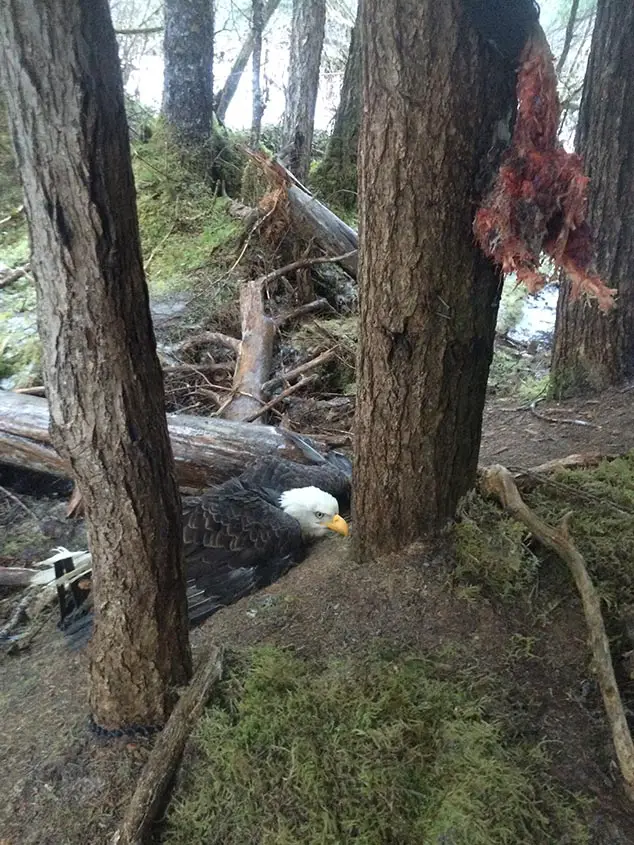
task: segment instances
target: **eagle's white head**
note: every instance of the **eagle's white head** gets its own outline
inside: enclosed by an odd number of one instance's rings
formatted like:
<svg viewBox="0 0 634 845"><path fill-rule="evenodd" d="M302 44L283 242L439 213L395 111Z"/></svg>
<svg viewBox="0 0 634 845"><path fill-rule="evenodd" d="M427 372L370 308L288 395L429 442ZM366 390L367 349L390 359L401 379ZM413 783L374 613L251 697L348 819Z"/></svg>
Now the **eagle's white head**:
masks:
<svg viewBox="0 0 634 845"><path fill-rule="evenodd" d="M332 531L344 536L348 536L348 526L346 522L339 514L338 502L332 495L315 487L305 487L285 491L280 498L280 506L288 514L296 519L300 524L303 536L307 538L315 538L323 536Z"/></svg>

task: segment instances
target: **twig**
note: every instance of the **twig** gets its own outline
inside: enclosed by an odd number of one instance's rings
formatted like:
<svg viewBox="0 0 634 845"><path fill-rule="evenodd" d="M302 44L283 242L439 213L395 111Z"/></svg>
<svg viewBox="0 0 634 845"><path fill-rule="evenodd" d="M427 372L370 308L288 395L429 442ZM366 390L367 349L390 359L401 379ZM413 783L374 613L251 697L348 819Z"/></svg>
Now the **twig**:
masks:
<svg viewBox="0 0 634 845"><path fill-rule="evenodd" d="M572 575L581 598L588 630L594 668L599 683L615 749L628 797L634 801L634 746L627 722L611 659L609 642L602 617L600 598L588 573L582 556L572 542L569 532L571 513L565 515L556 529L541 520L523 501L509 470L501 465L493 465L484 470L481 483L484 492L495 495L507 511L516 519L526 525L533 535L547 547L557 553L567 565Z"/></svg>
<svg viewBox="0 0 634 845"><path fill-rule="evenodd" d="M194 336L182 344L179 348L179 354L187 352L196 347L205 344L210 344L215 343L226 347L237 353L239 353L241 341L235 338L219 332L209 331Z"/></svg>
<svg viewBox="0 0 634 845"><path fill-rule="evenodd" d="M6 496L13 501L32 518L39 523L39 517L30 509L14 494L2 486L0 486L0 491Z"/></svg>
<svg viewBox="0 0 634 845"><path fill-rule="evenodd" d="M356 248L346 253L335 256L322 256L318 257L301 259L260 277L256 281L263 286L267 285L278 278L296 270L311 266L327 263L338 263L353 256L357 253Z"/></svg>
<svg viewBox="0 0 634 845"><path fill-rule="evenodd" d="M244 422L253 422L267 412L271 410L283 400L294 393L301 388L312 383L318 378L315 374L304 378L292 385L288 387L254 413L244 419Z"/></svg>
<svg viewBox="0 0 634 845"><path fill-rule="evenodd" d="M189 686L184 690L163 731L158 737L138 782L133 796L122 821L112 840L112 845L139 845L146 840L152 824L164 801L175 770L182 756L188 738L196 722L200 717L215 685L221 677L223 653L219 647L212 646L200 665Z"/></svg>
<svg viewBox="0 0 634 845"><path fill-rule="evenodd" d="M11 638L14 630L20 623L23 616L27 615L28 608L39 591L37 588L29 588L24 594L15 607L9 618L5 624L0 630L0 641Z"/></svg>
<svg viewBox="0 0 634 845"><path fill-rule="evenodd" d="M274 320L276 327L278 330L288 323L304 316L320 312L325 310L329 310L335 311L326 299L321 298L297 307L283 314L278 315Z"/></svg>
<svg viewBox="0 0 634 845"><path fill-rule="evenodd" d="M591 422L579 419L565 418L559 419L542 414L536 410L536 406L539 402L544 401L545 397L534 399L530 406L531 413L537 418L548 423L559 424L572 424L581 426L590 427L601 430L601 426Z"/></svg>
<svg viewBox="0 0 634 845"><path fill-rule="evenodd" d="M218 372L231 372L234 368L234 364L230 362L217 362L206 364L200 364L184 363L176 365L171 365L163 367L163 374L169 376L180 376L190 374L196 374L203 375L212 374Z"/></svg>
<svg viewBox="0 0 634 845"><path fill-rule="evenodd" d="M17 217L24 212L24 205L22 204L10 214L1 220L0 221L0 226L4 225Z"/></svg>
<svg viewBox="0 0 634 845"><path fill-rule="evenodd" d="M176 224L176 220L174 220L171 225L166 234L161 240L153 249L144 264L144 270L146 273L150 265L157 252L161 249L173 232L175 228Z"/></svg>
<svg viewBox="0 0 634 845"><path fill-rule="evenodd" d="M274 389L286 381L291 381L309 371L326 363L336 357L337 351L333 348L322 353L316 357L284 373L281 373L263 384L262 389L262 393L269 394Z"/></svg>

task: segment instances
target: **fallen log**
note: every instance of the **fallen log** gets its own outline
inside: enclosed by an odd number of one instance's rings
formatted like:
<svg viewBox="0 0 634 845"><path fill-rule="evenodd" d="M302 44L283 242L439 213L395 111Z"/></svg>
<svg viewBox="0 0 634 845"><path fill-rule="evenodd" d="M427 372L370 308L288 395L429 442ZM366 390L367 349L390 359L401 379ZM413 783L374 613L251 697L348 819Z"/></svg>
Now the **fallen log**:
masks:
<svg viewBox="0 0 634 845"><path fill-rule="evenodd" d="M580 595L589 635L589 643L593 659L593 666L600 688L618 762L628 797L634 800L634 745L614 672L610 651L610 645L601 613L601 600L588 572L583 558L570 537L569 528L571 513L567 513L555 529L539 518L523 501L510 471L501 465L492 465L483 471L480 484L483 493L497 497L504 509L529 529L532 535L548 548L557 553L567 565Z"/></svg>
<svg viewBox="0 0 634 845"><path fill-rule="evenodd" d="M219 647L212 646L205 656L188 687L184 689L165 727L158 737L142 772L122 822L111 841L113 845L143 845L148 841L152 825L165 800L177 766L181 758L191 731L200 717L222 672L223 653Z"/></svg>
<svg viewBox="0 0 634 845"><path fill-rule="evenodd" d="M240 303L242 323L241 329L242 337L233 382L233 394L223 413L225 418L231 420L244 420L249 419L261 423L260 409L264 403L262 396L262 386L269 377L272 365L274 341L276 330L274 321L264 313L263 279L257 279L243 284L240 295Z"/></svg>
<svg viewBox="0 0 634 845"><path fill-rule="evenodd" d="M275 187L285 187L294 230L308 242L313 241L326 253L345 254L337 261L350 275L356 278L358 263L358 234L327 207L313 196L279 161L270 159L265 154L246 151L264 172Z"/></svg>
<svg viewBox="0 0 634 845"><path fill-rule="evenodd" d="M29 275L31 268L29 262L23 266L11 270L5 275L0 278L0 289L10 285L24 276Z"/></svg>
<svg viewBox="0 0 634 845"><path fill-rule="evenodd" d="M240 473L255 460L266 455L276 455L298 461L303 461L301 453L284 435L283 430L267 425L256 426L246 423L182 414L167 414L168 424L179 484L182 488L198 490L227 479ZM49 434L49 414L47 401L42 398L0 390L0 461L14 465L67 477L71 476L70 468L52 446ZM316 449L320 451L319 445L313 443Z"/></svg>

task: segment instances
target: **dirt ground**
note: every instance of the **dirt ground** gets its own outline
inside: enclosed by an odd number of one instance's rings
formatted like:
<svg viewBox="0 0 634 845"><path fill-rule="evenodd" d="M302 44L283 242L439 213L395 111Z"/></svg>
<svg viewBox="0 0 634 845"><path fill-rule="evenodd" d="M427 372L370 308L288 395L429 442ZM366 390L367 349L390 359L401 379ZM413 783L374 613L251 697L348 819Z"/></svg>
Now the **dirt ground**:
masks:
<svg viewBox="0 0 634 845"><path fill-rule="evenodd" d="M219 613L191 635L196 657L213 641L237 647L264 642L293 646L300 654L323 655L350 653L376 640L430 652L447 645L484 676L504 676L518 736L546 742L555 774L570 788L597 798L592 845L623 845L634 842L634 819L621 793L599 697L588 675L584 622L574 594L551 611L541 628L519 608L510 615L480 599L469 602L452 592L447 584L452 563L445 548L420 546L397 558L358 565L349 560L344 539L322 541L306 562L270 588ZM103 845L109 841L150 748L146 741L100 743L87 732L87 654L69 651L51 617L25 653L0 655L0 721L4 727L0 741L0 845ZM495 400L486 409L481 461L527 467L577 452L621 453L634 448L634 390L606 394L597 400L566 403L540 403L532 410L515 401ZM66 542L59 529L62 500L56 506L49 546ZM510 651L510 644L528 635L535 640L529 656ZM10 528L14 530L25 513L21 510ZM79 548L77 536L70 547Z"/></svg>

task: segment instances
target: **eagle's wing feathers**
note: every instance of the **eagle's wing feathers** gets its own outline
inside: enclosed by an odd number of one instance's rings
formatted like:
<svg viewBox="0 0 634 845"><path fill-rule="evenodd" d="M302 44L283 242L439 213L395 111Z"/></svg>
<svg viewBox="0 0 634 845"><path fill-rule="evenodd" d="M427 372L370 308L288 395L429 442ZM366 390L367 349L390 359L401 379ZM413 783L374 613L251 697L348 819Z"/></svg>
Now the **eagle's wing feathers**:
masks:
<svg viewBox="0 0 634 845"><path fill-rule="evenodd" d="M184 552L187 576L189 582L188 599L191 620L199 620L218 609L276 580L305 554L299 522L252 490L245 489L237 478L232 480L200 497L193 497L184 503Z"/></svg>

